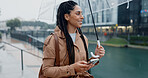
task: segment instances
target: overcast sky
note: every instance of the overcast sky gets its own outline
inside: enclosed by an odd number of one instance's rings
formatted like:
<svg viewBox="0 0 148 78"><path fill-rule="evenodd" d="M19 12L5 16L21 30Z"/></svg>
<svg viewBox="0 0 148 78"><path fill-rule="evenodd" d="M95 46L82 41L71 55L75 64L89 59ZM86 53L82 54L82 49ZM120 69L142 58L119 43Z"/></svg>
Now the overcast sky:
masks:
<svg viewBox="0 0 148 78"><path fill-rule="evenodd" d="M42 21L40 18L44 19L48 19L43 22L45 22L50 23L53 17L50 15L53 15L53 8L55 1L55 0L42 0L44 1L40 0L0 0L0 12L1 10L0 17L0 21L2 21L12 19L17 17L18 18L22 18L24 20L32 20L36 19L36 21L39 15L39 19ZM68 1L66 0L56 0L56 5L57 4L58 4L64 1ZM41 8L40 12L39 12L40 6ZM43 11L46 10L47 10L48 8L48 11ZM43 13L42 16L40 13ZM42 2L42 6L41 4Z"/></svg>
<svg viewBox="0 0 148 78"><path fill-rule="evenodd" d="M0 21L10 19L17 17L24 18L22 19L28 20L37 19L39 11L39 10L41 3L42 0L0 0L0 11L1 9L0 17Z"/></svg>

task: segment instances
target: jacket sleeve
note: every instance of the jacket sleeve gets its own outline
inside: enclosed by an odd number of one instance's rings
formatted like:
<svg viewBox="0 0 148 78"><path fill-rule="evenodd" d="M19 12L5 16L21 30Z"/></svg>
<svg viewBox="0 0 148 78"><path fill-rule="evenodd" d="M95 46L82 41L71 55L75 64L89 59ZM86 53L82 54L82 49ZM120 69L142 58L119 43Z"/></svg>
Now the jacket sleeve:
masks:
<svg viewBox="0 0 148 78"><path fill-rule="evenodd" d="M53 47L54 45L55 44L51 44L55 42L51 40L50 45L47 45L44 50L43 55L43 70L44 76L48 77L52 77L56 78L61 77L67 77L75 75L75 71L73 66L71 65L56 67L58 66L54 66L55 60L55 49L54 48L56 47ZM50 46L52 45L52 47Z"/></svg>

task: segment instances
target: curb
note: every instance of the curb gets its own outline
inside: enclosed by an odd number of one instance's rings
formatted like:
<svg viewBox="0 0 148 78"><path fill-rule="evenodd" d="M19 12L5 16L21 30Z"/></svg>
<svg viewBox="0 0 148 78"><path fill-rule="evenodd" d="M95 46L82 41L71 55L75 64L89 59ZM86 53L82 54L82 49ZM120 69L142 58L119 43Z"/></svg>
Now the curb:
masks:
<svg viewBox="0 0 148 78"><path fill-rule="evenodd" d="M102 45L115 47L128 47L128 45L124 45L116 44L111 44L101 43Z"/></svg>
<svg viewBox="0 0 148 78"><path fill-rule="evenodd" d="M131 44L127 45L129 44L126 45L114 44L101 43L101 45L109 46L116 47L126 47L133 48L144 49L148 50L148 46L144 46L134 45L129 45ZM95 42L88 42L92 44L98 44Z"/></svg>
<svg viewBox="0 0 148 78"><path fill-rule="evenodd" d="M148 50L148 46L144 46L132 45L128 44L130 45L121 45L113 44L109 44L101 43L102 45L115 47L124 47L128 48L126 47L133 48L144 49Z"/></svg>
<svg viewBox="0 0 148 78"><path fill-rule="evenodd" d="M116 47L128 47L128 45L123 45L117 44L113 44L101 43L101 45L109 46ZM92 44L98 44L95 42L88 42Z"/></svg>
<svg viewBox="0 0 148 78"><path fill-rule="evenodd" d="M128 45L128 47L133 48L146 49L148 50L148 46L144 46L132 45Z"/></svg>

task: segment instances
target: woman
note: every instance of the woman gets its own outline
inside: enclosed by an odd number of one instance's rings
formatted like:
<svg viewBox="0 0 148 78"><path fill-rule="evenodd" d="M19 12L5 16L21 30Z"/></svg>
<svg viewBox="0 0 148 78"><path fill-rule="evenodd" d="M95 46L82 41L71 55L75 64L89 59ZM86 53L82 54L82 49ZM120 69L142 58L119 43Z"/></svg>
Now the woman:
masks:
<svg viewBox="0 0 148 78"><path fill-rule="evenodd" d="M82 15L82 11L78 4L73 1L67 1L62 3L61 3L58 9L57 16L57 25L54 32L58 37L59 45L58 43L59 47L60 51L59 50L60 56L60 67L54 65L55 61L55 41L54 37L50 36L50 41L48 37L45 41L45 45L47 41L48 42L47 46L44 46L43 59L43 70L44 76L49 77L56 78L67 77L74 77L79 78L88 76L86 77L88 77L91 75L85 71L87 71L95 65L91 64L87 64L88 53L86 47L87 49L88 44L88 40L87 39L81 32L82 21L84 17ZM100 58L104 56L105 52L104 48L101 46L100 48L96 48L95 53L96 55L100 55ZM86 40L86 44L84 46L84 44Z"/></svg>

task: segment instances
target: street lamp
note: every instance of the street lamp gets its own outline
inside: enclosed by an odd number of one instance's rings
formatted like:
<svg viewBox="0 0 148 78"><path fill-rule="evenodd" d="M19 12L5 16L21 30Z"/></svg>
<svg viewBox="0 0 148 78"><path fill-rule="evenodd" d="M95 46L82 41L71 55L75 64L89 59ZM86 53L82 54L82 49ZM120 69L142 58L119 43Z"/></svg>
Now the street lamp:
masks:
<svg viewBox="0 0 148 78"><path fill-rule="evenodd" d="M131 27L133 23L133 19L130 19Z"/></svg>

